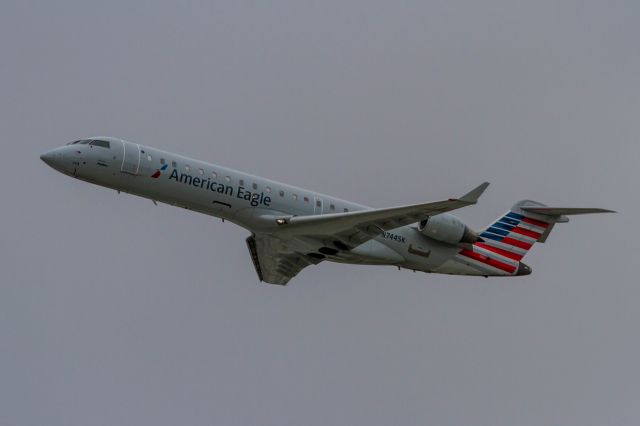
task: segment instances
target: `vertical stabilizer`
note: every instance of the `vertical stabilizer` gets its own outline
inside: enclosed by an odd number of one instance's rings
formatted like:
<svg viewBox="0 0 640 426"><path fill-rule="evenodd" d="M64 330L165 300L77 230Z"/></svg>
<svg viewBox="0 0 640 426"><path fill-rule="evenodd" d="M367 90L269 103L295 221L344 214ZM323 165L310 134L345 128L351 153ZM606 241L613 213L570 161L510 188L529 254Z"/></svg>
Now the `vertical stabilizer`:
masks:
<svg viewBox="0 0 640 426"><path fill-rule="evenodd" d="M530 200L522 200L515 204L512 208L484 230L480 235L485 241L476 244L483 249L495 253L513 260L520 261L536 242L545 242L556 223L569 221L561 215L544 215L528 211L527 208L541 208L546 207L544 204Z"/></svg>

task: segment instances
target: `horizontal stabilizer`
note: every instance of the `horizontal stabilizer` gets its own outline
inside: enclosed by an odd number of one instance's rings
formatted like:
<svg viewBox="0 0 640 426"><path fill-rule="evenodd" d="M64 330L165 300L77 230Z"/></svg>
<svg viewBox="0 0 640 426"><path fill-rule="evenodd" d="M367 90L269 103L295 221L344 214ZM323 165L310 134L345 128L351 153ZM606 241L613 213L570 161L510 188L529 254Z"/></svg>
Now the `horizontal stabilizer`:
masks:
<svg viewBox="0 0 640 426"><path fill-rule="evenodd" d="M546 207L526 207L522 206L521 209L528 212L551 216L576 215L582 214L603 213L615 213L615 211L605 209L597 208L568 208Z"/></svg>

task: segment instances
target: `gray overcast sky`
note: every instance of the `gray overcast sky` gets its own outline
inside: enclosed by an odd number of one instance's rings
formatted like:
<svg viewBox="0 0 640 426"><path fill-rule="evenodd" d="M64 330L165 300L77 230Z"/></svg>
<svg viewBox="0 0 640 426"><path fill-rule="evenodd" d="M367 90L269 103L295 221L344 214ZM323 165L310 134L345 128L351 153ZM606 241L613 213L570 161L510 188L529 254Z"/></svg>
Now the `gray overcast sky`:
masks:
<svg viewBox="0 0 640 426"><path fill-rule="evenodd" d="M0 5L0 117L2 136L0 252L0 425L416 425L627 425L640 423L638 242L640 99L640 4L636 1L330 1L315 2L3 1ZM107 134L166 149L378 207L433 200L461 194L486 179L493 184L478 205L459 212L474 227L482 226L525 197L552 205L614 208L619 214L574 218L526 257L535 274L524 278L491 280L419 274L394 269L326 264L305 270L286 288L259 284L244 243L247 231L214 219L65 178L39 161L39 153L79 137Z"/></svg>

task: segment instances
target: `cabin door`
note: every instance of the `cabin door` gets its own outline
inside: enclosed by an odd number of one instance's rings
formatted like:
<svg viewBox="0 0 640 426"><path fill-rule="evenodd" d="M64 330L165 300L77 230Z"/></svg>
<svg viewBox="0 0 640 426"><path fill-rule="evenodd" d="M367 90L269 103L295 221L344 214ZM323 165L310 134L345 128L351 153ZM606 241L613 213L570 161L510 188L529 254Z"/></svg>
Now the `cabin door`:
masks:
<svg viewBox="0 0 640 426"><path fill-rule="evenodd" d="M121 169L122 172L127 173L134 175L138 175L140 164L140 145L132 143L123 141L123 159Z"/></svg>

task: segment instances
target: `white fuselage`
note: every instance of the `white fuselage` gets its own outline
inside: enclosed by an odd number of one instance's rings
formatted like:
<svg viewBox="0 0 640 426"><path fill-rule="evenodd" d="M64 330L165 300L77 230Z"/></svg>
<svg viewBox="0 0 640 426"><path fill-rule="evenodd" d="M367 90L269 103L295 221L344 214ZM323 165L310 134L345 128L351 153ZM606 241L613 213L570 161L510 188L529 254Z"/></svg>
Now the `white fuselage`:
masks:
<svg viewBox="0 0 640 426"><path fill-rule="evenodd" d="M262 218L278 215L301 216L337 213L371 209L366 206L227 168L195 159L114 138L94 138L107 142L104 146L81 143L71 143L42 155L42 160L57 170L76 178L116 190L228 220L252 232L269 232L275 224ZM455 255L461 250L458 246L442 243L425 236L414 226L409 225L385 232L358 247L326 256L327 260L344 263L365 264L386 264L419 271L469 275L487 275L486 271L471 267ZM298 240L290 242L301 252L317 251L317 241Z"/></svg>

